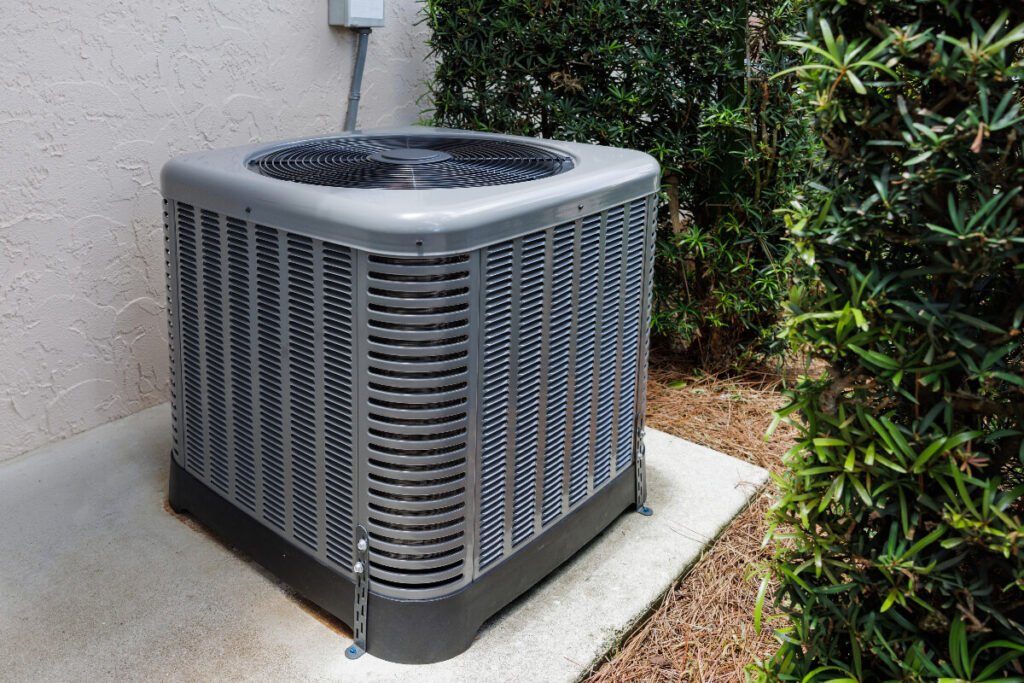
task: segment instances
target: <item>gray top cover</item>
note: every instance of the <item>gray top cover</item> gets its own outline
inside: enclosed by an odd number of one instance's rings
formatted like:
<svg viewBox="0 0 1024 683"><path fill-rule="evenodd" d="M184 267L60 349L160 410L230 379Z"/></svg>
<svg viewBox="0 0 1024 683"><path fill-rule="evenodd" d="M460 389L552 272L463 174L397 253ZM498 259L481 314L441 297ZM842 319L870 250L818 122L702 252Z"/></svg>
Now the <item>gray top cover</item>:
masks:
<svg viewBox="0 0 1024 683"><path fill-rule="evenodd" d="M650 155L632 150L521 137L422 127L410 127L333 135L193 153L170 160L161 170L162 194L169 199L268 226L377 253L400 255L435 255L469 251L530 232L574 220L604 208L658 191L660 166ZM429 136L478 138L529 144L572 159L572 168L551 176L520 182L473 187L421 189L359 189L308 184L264 176L248 167L253 159L301 143L352 136Z"/></svg>

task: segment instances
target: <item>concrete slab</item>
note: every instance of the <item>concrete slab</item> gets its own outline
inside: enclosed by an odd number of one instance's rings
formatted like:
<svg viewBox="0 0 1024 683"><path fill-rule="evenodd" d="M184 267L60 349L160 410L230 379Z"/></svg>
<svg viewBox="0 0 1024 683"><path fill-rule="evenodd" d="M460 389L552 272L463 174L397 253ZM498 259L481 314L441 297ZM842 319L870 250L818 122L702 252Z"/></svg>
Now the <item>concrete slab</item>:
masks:
<svg viewBox="0 0 1024 683"><path fill-rule="evenodd" d="M165 509L165 481L169 448L169 408L162 405L0 465L0 679L15 681L113 680L420 681L574 681L613 646L698 556L767 479L764 470L657 431L648 431L650 505L656 510L652 518L627 513L572 561L493 619L467 653L441 664L418 667L395 665L367 656L353 662L345 659L346 633L317 617L257 567Z"/></svg>

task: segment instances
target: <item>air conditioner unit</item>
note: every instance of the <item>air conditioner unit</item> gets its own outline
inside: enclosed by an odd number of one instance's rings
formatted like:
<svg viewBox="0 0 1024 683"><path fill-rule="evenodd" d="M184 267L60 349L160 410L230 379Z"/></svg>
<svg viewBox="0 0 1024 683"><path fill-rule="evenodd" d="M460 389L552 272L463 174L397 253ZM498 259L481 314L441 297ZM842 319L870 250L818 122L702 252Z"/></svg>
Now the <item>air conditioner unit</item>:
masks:
<svg viewBox="0 0 1024 683"><path fill-rule="evenodd" d="M427 128L411 128L210 151L175 158L163 168L174 421L169 503L193 516L355 630L351 651L407 663L439 662L465 650L484 621L579 550L624 510L644 503L642 431L658 166L647 154L614 148Z"/></svg>

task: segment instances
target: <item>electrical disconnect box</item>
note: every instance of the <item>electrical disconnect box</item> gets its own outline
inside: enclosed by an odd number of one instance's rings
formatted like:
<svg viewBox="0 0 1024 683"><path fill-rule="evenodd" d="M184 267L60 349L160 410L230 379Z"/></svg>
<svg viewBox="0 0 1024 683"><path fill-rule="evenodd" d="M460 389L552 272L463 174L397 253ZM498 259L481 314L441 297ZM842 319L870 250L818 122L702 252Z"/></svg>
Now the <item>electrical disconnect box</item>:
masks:
<svg viewBox="0 0 1024 683"><path fill-rule="evenodd" d="M380 27L384 25L384 0L328 0L329 25L355 28L365 28Z"/></svg>

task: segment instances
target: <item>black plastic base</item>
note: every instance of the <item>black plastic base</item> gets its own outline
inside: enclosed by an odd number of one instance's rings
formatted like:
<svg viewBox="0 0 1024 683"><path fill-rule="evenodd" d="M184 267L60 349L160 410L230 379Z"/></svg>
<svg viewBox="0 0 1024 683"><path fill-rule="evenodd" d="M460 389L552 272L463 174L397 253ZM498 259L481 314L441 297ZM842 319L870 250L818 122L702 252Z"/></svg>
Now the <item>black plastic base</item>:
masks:
<svg viewBox="0 0 1024 683"><path fill-rule="evenodd" d="M630 467L576 510L475 581L450 595L428 600L404 600L370 593L367 612L367 651L378 658L400 663L421 664L444 661L466 650L485 621L540 580L587 544L625 510L635 508L634 469ZM176 512L188 512L225 541L237 547L291 587L346 624L352 623L354 584L349 579L293 545L220 496L171 460L169 503Z"/></svg>

